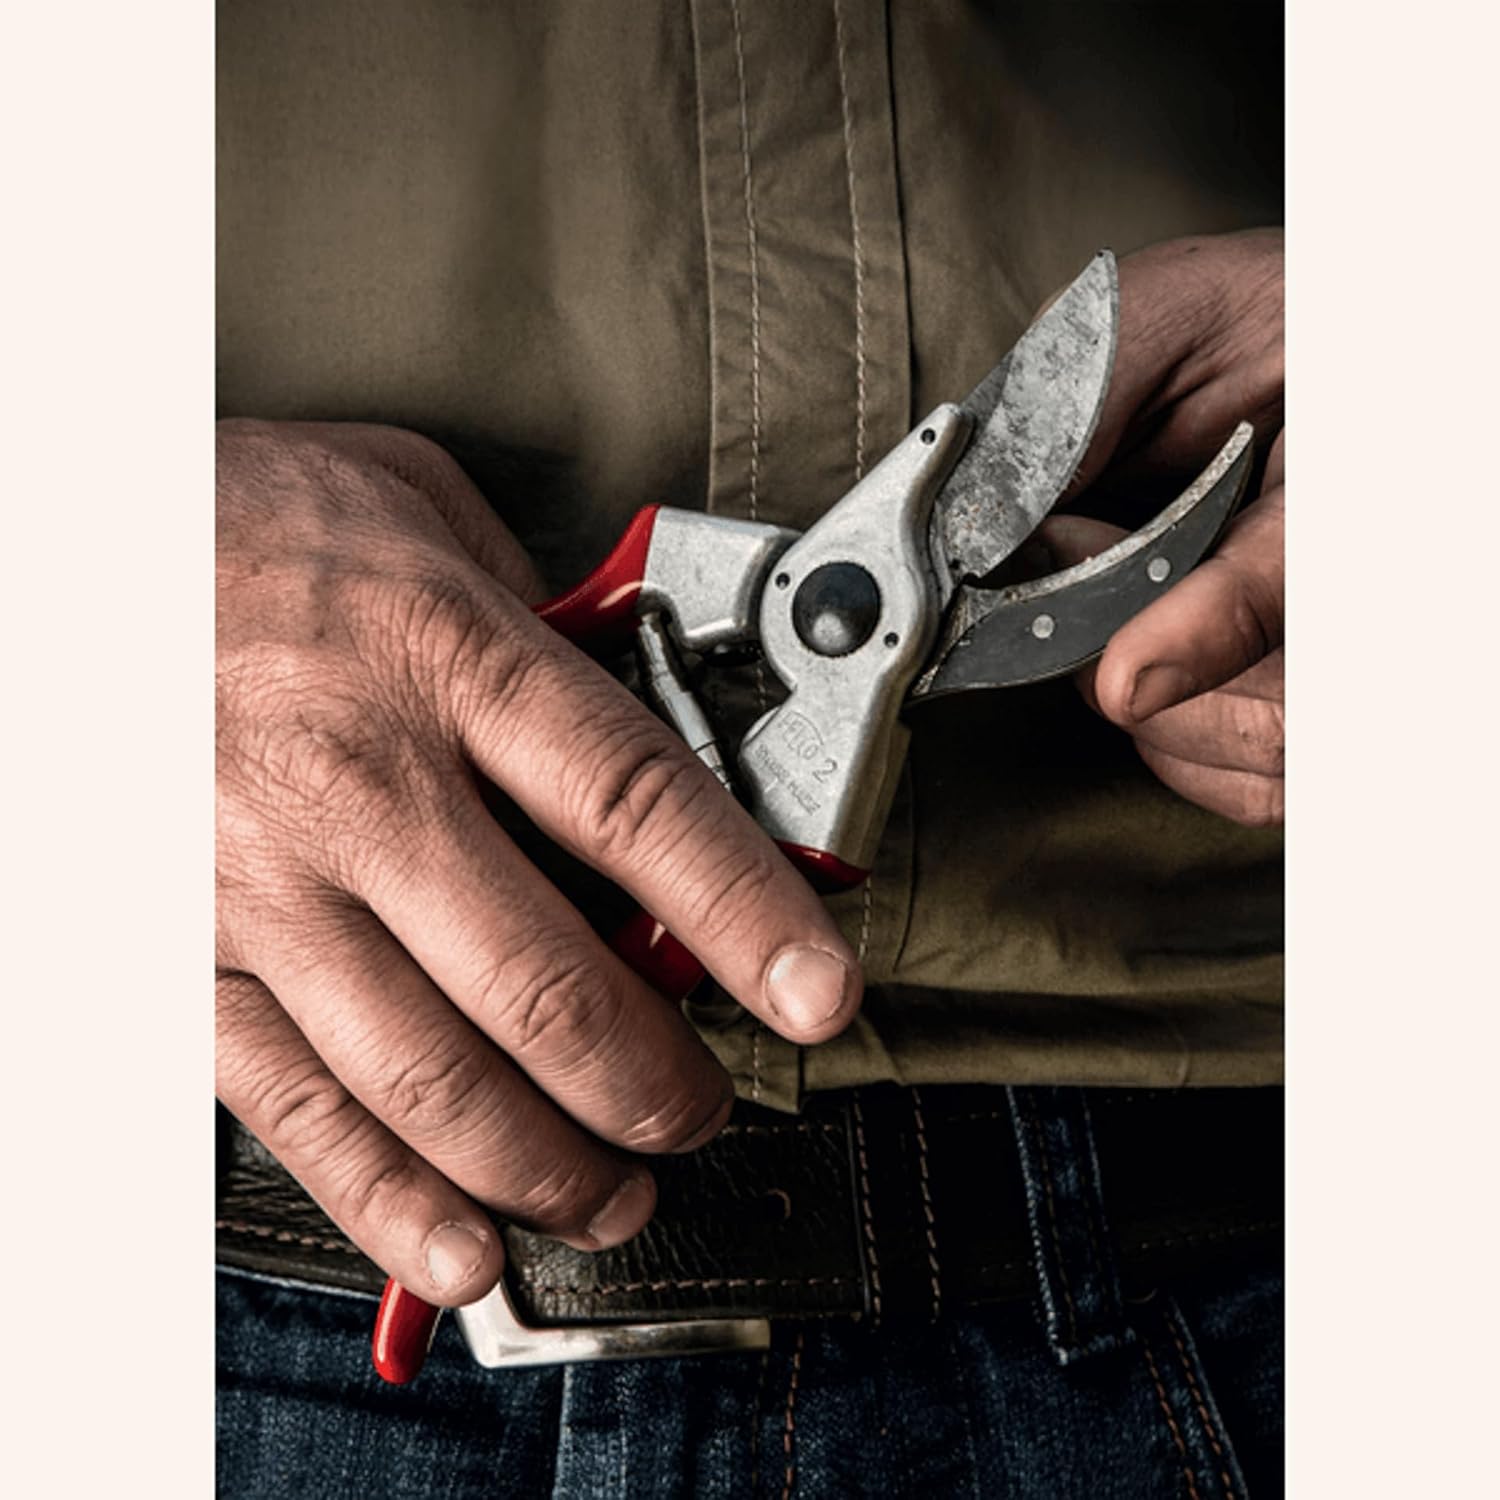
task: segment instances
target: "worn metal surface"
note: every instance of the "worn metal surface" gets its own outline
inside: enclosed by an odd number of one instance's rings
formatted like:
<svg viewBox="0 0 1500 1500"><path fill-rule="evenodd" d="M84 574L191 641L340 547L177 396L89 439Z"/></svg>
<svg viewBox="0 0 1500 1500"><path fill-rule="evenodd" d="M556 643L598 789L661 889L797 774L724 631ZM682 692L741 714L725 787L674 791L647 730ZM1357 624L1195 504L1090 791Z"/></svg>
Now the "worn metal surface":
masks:
<svg viewBox="0 0 1500 1500"><path fill-rule="evenodd" d="M1113 255L1103 250L961 405L940 406L807 533L663 508L656 522L641 595L645 673L665 714L724 779L712 733L672 657L660 610L677 647L698 651L756 641L790 697L754 724L738 748L737 777L758 822L776 840L827 853L860 870L872 864L907 747L904 707L951 693L1016 685L1070 671L1101 651L1116 629L1188 571L1211 548L1244 489L1252 460L1251 429L1243 423L1213 462L1154 522L1091 560L1042 580L991 591L976 585L1019 547L1068 489L1098 425L1113 366L1118 324L1118 279ZM830 589L858 573L871 587Z"/></svg>
<svg viewBox="0 0 1500 1500"><path fill-rule="evenodd" d="M754 640L761 590L773 561L801 535L786 528L663 506L656 516L637 609L641 612L662 611L670 616L676 644L687 651L705 651L716 646L749 642Z"/></svg>
<svg viewBox="0 0 1500 1500"><path fill-rule="evenodd" d="M510 1368L591 1361L759 1350L770 1346L770 1325L767 1319L721 1319L626 1325L582 1325L539 1328L523 1324L516 1315L503 1279L484 1299L456 1310L455 1317L475 1361L488 1368Z"/></svg>
<svg viewBox="0 0 1500 1500"><path fill-rule="evenodd" d="M1150 523L1094 557L1045 578L994 591L964 586L955 597L931 665L912 688L912 703L970 690L999 688L1034 682L1076 669L1101 652L1117 630L1189 572L1216 542L1243 494L1253 462L1253 429L1242 422L1222 449L1186 491Z"/></svg>
<svg viewBox="0 0 1500 1500"><path fill-rule="evenodd" d="M966 414L951 404L938 408L776 562L762 597L758 629L767 664L791 691L787 701L755 723L739 749L738 774L757 820L775 839L825 852L858 869L870 868L906 751L907 735L899 716L907 693L937 637L942 602L925 547L926 522L938 487L962 449L971 424ZM831 655L804 640L797 627L795 602L805 581L824 567L855 562L873 581L880 611L859 645L845 654Z"/></svg>
<svg viewBox="0 0 1500 1500"><path fill-rule="evenodd" d="M652 611L639 618L636 640L637 655L643 694L661 716L675 729L695 756L705 764L725 788L733 791L733 786L712 725L693 692L676 656L669 631L660 612Z"/></svg>
<svg viewBox="0 0 1500 1500"><path fill-rule="evenodd" d="M1118 324L1118 277L1113 253L1102 250L960 405L974 421L974 437L936 500L929 531L929 547L944 599L962 582L982 580L1022 544L1067 489L1097 427L1113 366Z"/></svg>

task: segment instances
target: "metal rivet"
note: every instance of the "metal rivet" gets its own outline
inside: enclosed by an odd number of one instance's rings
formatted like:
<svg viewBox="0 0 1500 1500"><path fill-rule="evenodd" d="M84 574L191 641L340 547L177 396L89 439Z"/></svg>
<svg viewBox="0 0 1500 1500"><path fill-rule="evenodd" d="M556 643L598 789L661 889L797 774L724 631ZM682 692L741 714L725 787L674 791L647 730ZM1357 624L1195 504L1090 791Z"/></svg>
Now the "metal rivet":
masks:
<svg viewBox="0 0 1500 1500"><path fill-rule="evenodd" d="M884 644L889 648L893 648L899 644L899 635L893 631L884 635Z"/></svg>
<svg viewBox="0 0 1500 1500"><path fill-rule="evenodd" d="M1152 558L1147 567L1147 575L1151 582L1160 583L1167 579L1171 572L1171 562L1166 557Z"/></svg>
<svg viewBox="0 0 1500 1500"><path fill-rule="evenodd" d="M1038 639L1044 640L1051 637L1055 628L1055 621L1053 617L1044 613L1034 619L1031 626L1032 634Z"/></svg>
<svg viewBox="0 0 1500 1500"><path fill-rule="evenodd" d="M780 589L784 589L788 587L790 583L790 576L785 573L779 573L774 580L775 586Z"/></svg>
<svg viewBox="0 0 1500 1500"><path fill-rule="evenodd" d="M920 437L922 443L930 445L935 441L936 437L935 429L927 428L922 430Z"/></svg>

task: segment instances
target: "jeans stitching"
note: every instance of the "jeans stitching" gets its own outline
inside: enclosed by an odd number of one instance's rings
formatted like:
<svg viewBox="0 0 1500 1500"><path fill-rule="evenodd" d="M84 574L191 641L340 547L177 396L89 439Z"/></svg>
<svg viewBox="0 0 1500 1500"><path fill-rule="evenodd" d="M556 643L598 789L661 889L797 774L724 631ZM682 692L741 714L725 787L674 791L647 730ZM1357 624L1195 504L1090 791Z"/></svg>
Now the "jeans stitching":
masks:
<svg viewBox="0 0 1500 1500"><path fill-rule="evenodd" d="M1132 1242L1127 1248L1133 1252L1167 1247L1173 1245L1208 1243L1240 1237L1280 1227L1283 1222L1279 1219L1270 1219L1176 1235L1169 1234Z"/></svg>
<svg viewBox="0 0 1500 1500"><path fill-rule="evenodd" d="M760 1425L770 1354L768 1347L762 1353L752 1411L751 1434L751 1462L748 1494L752 1497L756 1494L759 1480L761 1446Z"/></svg>
<svg viewBox="0 0 1500 1500"><path fill-rule="evenodd" d="M1169 1311L1164 1310L1163 1320L1176 1348L1206 1437L1221 1465L1219 1476L1222 1483L1226 1500L1235 1500L1235 1494L1228 1472L1228 1461L1195 1376L1180 1332L1175 1306Z"/></svg>
<svg viewBox="0 0 1500 1500"><path fill-rule="evenodd" d="M1044 1138L1044 1128L1034 1102L1028 1099L1026 1107L1034 1134L1043 1183L1050 1232L1055 1251L1058 1277L1068 1315L1070 1342L1075 1346L1078 1342L1077 1315L1066 1270L1066 1262L1058 1226L1050 1164Z"/></svg>
<svg viewBox="0 0 1500 1500"><path fill-rule="evenodd" d="M783 1487L781 1500L789 1500L795 1483L795 1403L799 1383L804 1342L804 1331L799 1329L796 1336L784 1419L783 1448L786 1462Z"/></svg>
<svg viewBox="0 0 1500 1500"><path fill-rule="evenodd" d="M1120 1310L1117 1281L1105 1256L1102 1243L1105 1237L1102 1219L1103 1187L1098 1166L1087 1103L1080 1098L1079 1105L1084 1144L1087 1148L1085 1168L1090 1176L1090 1187L1082 1193L1085 1224L1095 1276L1099 1281L1109 1308L1118 1317Z"/></svg>
<svg viewBox="0 0 1500 1500"><path fill-rule="evenodd" d="M1203 1500L1197 1489L1185 1441L1171 1409L1161 1377L1147 1340L1142 1337L1141 1346L1156 1392L1159 1405L1179 1454L1182 1471L1190 1500Z"/></svg>

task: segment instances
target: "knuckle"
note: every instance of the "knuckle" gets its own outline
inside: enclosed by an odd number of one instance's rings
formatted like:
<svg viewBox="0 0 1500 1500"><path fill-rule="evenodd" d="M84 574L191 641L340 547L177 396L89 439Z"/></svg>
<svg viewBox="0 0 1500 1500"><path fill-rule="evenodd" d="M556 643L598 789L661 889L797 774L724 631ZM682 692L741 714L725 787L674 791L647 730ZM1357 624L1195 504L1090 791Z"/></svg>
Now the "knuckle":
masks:
<svg viewBox="0 0 1500 1500"><path fill-rule="evenodd" d="M249 1117L273 1154L293 1156L300 1160L314 1160L336 1151L358 1127L360 1111L355 1099L312 1058L303 1065L273 1074L250 1089Z"/></svg>
<svg viewBox="0 0 1500 1500"><path fill-rule="evenodd" d="M426 845L433 825L455 815L464 785L445 746L413 730L407 722L370 698L330 691L310 700L298 697L270 709L255 744L246 747L234 776L220 776L219 822L222 854L238 851L264 862L278 850L300 849L302 858L344 885L360 885L397 858L414 858Z"/></svg>
<svg viewBox="0 0 1500 1500"><path fill-rule="evenodd" d="M1245 788L1238 809L1231 815L1235 821L1249 828L1266 829L1283 826L1284 818L1284 782L1279 778L1257 777Z"/></svg>
<svg viewBox="0 0 1500 1500"><path fill-rule="evenodd" d="M586 853L595 859L636 860L649 857L669 839L678 843L703 816L705 795L711 788L681 745L633 719L606 733L613 742L601 757L590 757L579 769L568 797L574 829Z"/></svg>
<svg viewBox="0 0 1500 1500"><path fill-rule="evenodd" d="M772 854L756 851L746 854L736 851L732 861L726 860L710 879L696 879L685 895L688 925L695 938L711 944L743 932L757 915L770 909L768 898L779 873Z"/></svg>
<svg viewBox="0 0 1500 1500"><path fill-rule="evenodd" d="M600 1047L613 1035L622 1017L621 994L584 958L554 956L517 975L512 964L502 969L482 992L485 1009L495 1012L509 1050L518 1056L545 1056L550 1067L569 1068Z"/></svg>
<svg viewBox="0 0 1500 1500"><path fill-rule="evenodd" d="M422 676L445 709L445 719L456 718L471 701L495 713L524 692L542 654L537 641L539 630L528 630L529 612L502 592L499 586L451 559L438 557L419 580L404 587L392 606L386 632L396 651L420 665Z"/></svg>
<svg viewBox="0 0 1500 1500"><path fill-rule="evenodd" d="M372 808L383 809L401 799L403 778L390 738L369 714L340 706L320 712L299 711L294 715L298 732L290 737L286 750L292 779L315 806L365 819Z"/></svg>
<svg viewBox="0 0 1500 1500"><path fill-rule="evenodd" d="M595 1172L584 1162L575 1160L561 1163L530 1181L506 1199L505 1208L509 1216L538 1230L556 1233L575 1233L585 1230L608 1199L612 1184L601 1185Z"/></svg>
<svg viewBox="0 0 1500 1500"><path fill-rule="evenodd" d="M1259 661L1283 643L1283 604L1277 588L1273 582L1248 569L1234 568L1231 598L1230 622L1240 646L1242 659L1248 665Z"/></svg>
<svg viewBox="0 0 1500 1500"><path fill-rule="evenodd" d="M652 1154L667 1154L683 1150L700 1139L713 1121L721 1115L727 1117L729 1101L717 1093L708 1102L703 1091L679 1088L668 1103L633 1122L619 1137L619 1144L630 1150Z"/></svg>
<svg viewBox="0 0 1500 1500"><path fill-rule="evenodd" d="M403 1222L409 1217L406 1210L419 1188L418 1173L414 1159L404 1154L384 1156L372 1171L366 1163L359 1164L365 1169L348 1171L334 1187L332 1208L336 1219L361 1225L376 1230Z"/></svg>
<svg viewBox="0 0 1500 1500"><path fill-rule="evenodd" d="M1284 706L1266 700L1236 699L1234 733L1247 768L1264 776L1280 777L1284 769L1285 737Z"/></svg>
<svg viewBox="0 0 1500 1500"><path fill-rule="evenodd" d="M503 752L512 742L534 730L534 715L527 709L532 702L546 702L556 694L556 684L549 680L552 670L551 641L539 641L526 629L494 628L473 652L471 662L455 655L450 685L452 702L461 722L473 722L481 716Z"/></svg>
<svg viewBox="0 0 1500 1500"><path fill-rule="evenodd" d="M416 585L401 589L394 609L393 635L404 649L437 667L442 677L451 677L456 667L475 650L481 648L493 631L491 612L469 580L448 567L436 569Z"/></svg>
<svg viewBox="0 0 1500 1500"><path fill-rule="evenodd" d="M487 1109L493 1079L484 1057L478 1049L454 1046L447 1037L439 1044L399 1063L380 1082L375 1113L401 1134L424 1137L449 1136Z"/></svg>

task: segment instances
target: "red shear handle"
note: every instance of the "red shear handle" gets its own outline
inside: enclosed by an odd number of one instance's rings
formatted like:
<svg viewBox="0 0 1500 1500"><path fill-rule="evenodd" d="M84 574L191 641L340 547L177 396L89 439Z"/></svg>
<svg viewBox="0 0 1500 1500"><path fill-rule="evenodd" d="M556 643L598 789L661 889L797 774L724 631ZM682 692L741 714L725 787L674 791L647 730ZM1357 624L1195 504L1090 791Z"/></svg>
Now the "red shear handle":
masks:
<svg viewBox="0 0 1500 1500"><path fill-rule="evenodd" d="M598 650L614 645L626 646L633 625L638 597L643 586L647 555L660 505L647 505L636 514L611 553L594 571L567 592L535 608L538 616L571 641L587 649Z"/></svg>
<svg viewBox="0 0 1500 1500"><path fill-rule="evenodd" d="M659 505L640 510L609 557L574 589L537 608L537 615L575 643L597 650L626 641L643 581L647 553ZM435 1333L440 1310L389 1279L377 1315L371 1348L376 1372L389 1383L405 1384L419 1373ZM639 908L614 935L609 946L638 975L671 1002L684 1000L706 974L696 956L647 911ZM779 846L794 866L823 894L858 886L867 874L824 851L783 842Z"/></svg>
<svg viewBox="0 0 1500 1500"><path fill-rule="evenodd" d="M378 1310L372 1341L373 1364L380 1377L388 1383L400 1385L410 1381L420 1372L433 1339L441 1309L424 1301L392 1279L388 1279Z"/></svg>
<svg viewBox="0 0 1500 1500"><path fill-rule="evenodd" d="M372 1356L375 1369L382 1379L393 1384L405 1384L419 1374L434 1336L440 1310L390 1278L378 1309L372 1341ZM704 977L705 970L697 958L644 909L638 909L612 937L610 947L638 975L671 1002L684 999Z"/></svg>
<svg viewBox="0 0 1500 1500"><path fill-rule="evenodd" d="M705 970L696 956L647 911L639 907L615 934L611 941L610 947L638 975L666 999L675 1002L685 999L704 978Z"/></svg>
<svg viewBox="0 0 1500 1500"><path fill-rule="evenodd" d="M863 883L870 872L852 866L829 852L778 840L778 846L793 865L819 894L828 895L851 889Z"/></svg>

